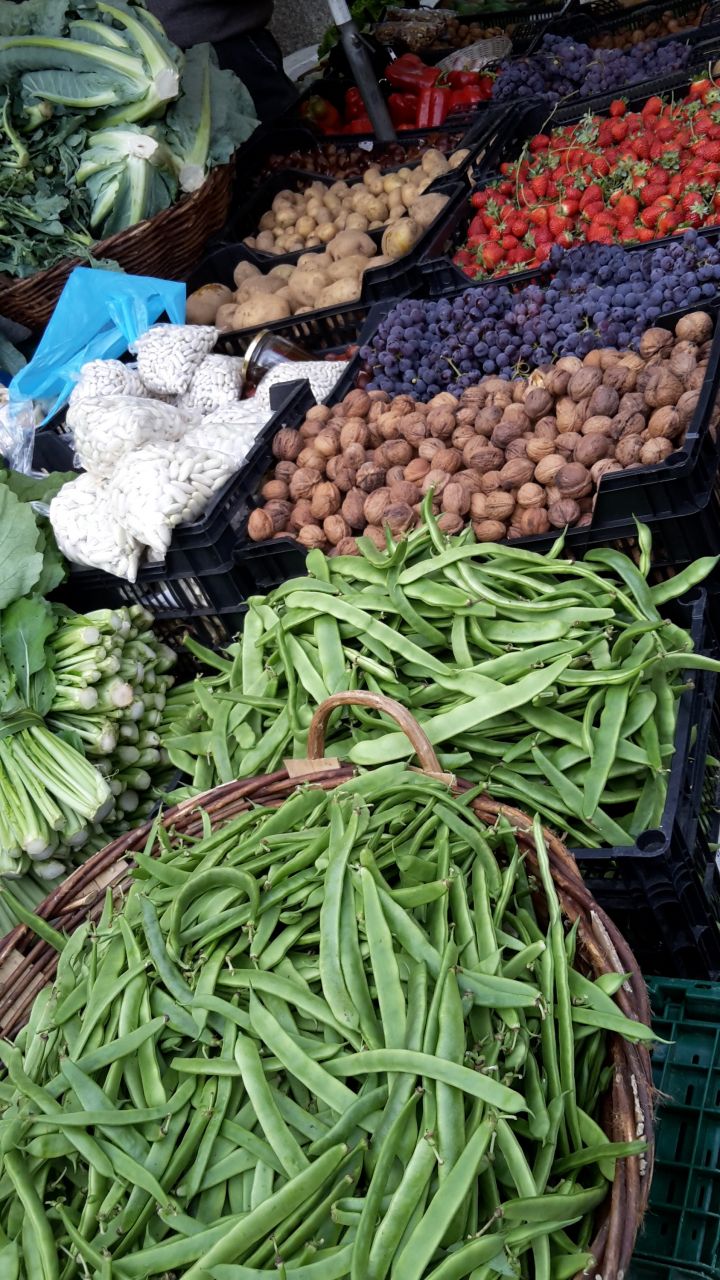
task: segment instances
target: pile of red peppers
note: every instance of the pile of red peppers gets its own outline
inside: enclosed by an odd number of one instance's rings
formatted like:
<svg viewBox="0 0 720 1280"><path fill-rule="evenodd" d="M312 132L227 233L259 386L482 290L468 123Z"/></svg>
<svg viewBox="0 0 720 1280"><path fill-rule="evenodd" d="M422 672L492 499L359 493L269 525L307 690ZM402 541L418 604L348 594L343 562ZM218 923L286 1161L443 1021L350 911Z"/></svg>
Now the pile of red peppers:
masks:
<svg viewBox="0 0 720 1280"><path fill-rule="evenodd" d="M446 71L425 64L416 54L407 53L392 61L385 69L385 77L393 89L387 100L391 119L396 130L432 128L441 125L454 113L466 114L492 96L493 76L473 71ZM366 134L374 131L358 88L350 88L345 94L343 118L337 108L317 94L306 100L301 109L305 119L325 134Z"/></svg>

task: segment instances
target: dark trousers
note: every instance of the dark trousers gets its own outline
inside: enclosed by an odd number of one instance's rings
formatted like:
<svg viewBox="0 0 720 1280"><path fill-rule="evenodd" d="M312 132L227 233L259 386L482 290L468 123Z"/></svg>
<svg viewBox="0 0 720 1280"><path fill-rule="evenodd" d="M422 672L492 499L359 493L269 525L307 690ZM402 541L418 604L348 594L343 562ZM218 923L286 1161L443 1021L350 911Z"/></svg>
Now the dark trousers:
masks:
<svg viewBox="0 0 720 1280"><path fill-rule="evenodd" d="M292 107L298 98L297 89L283 70L281 49L268 29L262 29L254 32L214 42L220 68L233 70L246 86L252 97L260 120L265 121L274 119Z"/></svg>

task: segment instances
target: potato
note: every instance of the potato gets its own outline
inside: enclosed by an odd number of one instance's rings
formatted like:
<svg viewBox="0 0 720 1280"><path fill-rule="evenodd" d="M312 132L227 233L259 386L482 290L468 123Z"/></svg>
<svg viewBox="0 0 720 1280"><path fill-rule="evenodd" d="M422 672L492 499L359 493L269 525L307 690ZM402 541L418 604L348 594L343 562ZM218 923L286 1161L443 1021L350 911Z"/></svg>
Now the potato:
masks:
<svg viewBox="0 0 720 1280"><path fill-rule="evenodd" d="M270 231L274 230L276 223L276 215L272 210L264 213L259 222L259 231L271 230Z"/></svg>
<svg viewBox="0 0 720 1280"><path fill-rule="evenodd" d="M383 176L378 167L372 166L368 168L363 176L362 182L371 194L376 195L381 195L384 189L383 184Z"/></svg>
<svg viewBox="0 0 720 1280"><path fill-rule="evenodd" d="M232 291L224 285L210 283L203 286L188 296L186 307L186 323L194 325L214 325L219 308L232 304L233 298Z"/></svg>
<svg viewBox="0 0 720 1280"><path fill-rule="evenodd" d="M381 246L383 254L395 259L402 257L410 251L421 237L423 229L414 219L409 217L401 219L392 226L387 228L383 236Z"/></svg>
<svg viewBox="0 0 720 1280"><path fill-rule="evenodd" d="M412 181L413 177L413 170L407 166L400 168L397 172L397 176L404 182L408 181Z"/></svg>
<svg viewBox="0 0 720 1280"><path fill-rule="evenodd" d="M337 235L328 245L328 253L333 260L337 260L344 256L348 257L352 255L360 254L366 257L372 257L376 252L376 246L370 237L358 231L346 230Z"/></svg>
<svg viewBox="0 0 720 1280"><path fill-rule="evenodd" d="M304 214L299 217L295 225L295 230L298 236L305 240L316 231L317 224L315 218L308 214Z"/></svg>
<svg viewBox="0 0 720 1280"><path fill-rule="evenodd" d="M469 149L463 148L452 153L448 161L450 170L454 170L463 164L470 154Z"/></svg>
<svg viewBox="0 0 720 1280"><path fill-rule="evenodd" d="M383 190L386 195L397 189L402 189L403 184L403 180L398 173L389 173L384 176L383 181Z"/></svg>
<svg viewBox="0 0 720 1280"><path fill-rule="evenodd" d="M272 277L276 276L280 278L285 282L289 279L293 272L294 268L293 264L278 264L270 269L268 275Z"/></svg>
<svg viewBox="0 0 720 1280"><path fill-rule="evenodd" d="M357 276L336 281L326 287L319 296L316 306L321 307L330 306L356 300L360 295L360 288Z"/></svg>
<svg viewBox="0 0 720 1280"><path fill-rule="evenodd" d="M312 270L319 269L324 269L324 265L328 265L333 259L326 253L304 253L299 257L295 266L295 270L304 269L308 269Z"/></svg>
<svg viewBox="0 0 720 1280"><path fill-rule="evenodd" d="M297 220L297 211L290 207L284 207L275 214L276 228L285 229L289 227L294 226Z"/></svg>
<svg viewBox="0 0 720 1280"><path fill-rule="evenodd" d="M341 198L347 194L349 189L347 182L343 180L338 180L331 185L327 190L329 190L330 194L338 196Z"/></svg>
<svg viewBox="0 0 720 1280"><path fill-rule="evenodd" d="M420 179L416 185L418 193L421 194L432 184L433 179L426 175L425 177Z"/></svg>
<svg viewBox="0 0 720 1280"><path fill-rule="evenodd" d="M342 257L327 268L327 275L330 282L336 281L346 277L355 276L359 276L368 264L369 260L366 256L358 254Z"/></svg>
<svg viewBox="0 0 720 1280"><path fill-rule="evenodd" d="M286 237L285 248L285 252L297 252L305 249L305 242L303 238L297 235Z"/></svg>
<svg viewBox="0 0 720 1280"><path fill-rule="evenodd" d="M368 219L362 214L356 212L352 212L346 216L346 220L345 227L349 230L355 230L363 232L367 231L368 225Z"/></svg>
<svg viewBox="0 0 720 1280"><path fill-rule="evenodd" d="M375 258L368 259L363 270L363 275L364 272L381 266L388 265L394 261L389 255L378 254Z"/></svg>
<svg viewBox="0 0 720 1280"><path fill-rule="evenodd" d="M242 243L246 246L250 248L256 248L256 238L253 236L248 236L243 239Z"/></svg>
<svg viewBox="0 0 720 1280"><path fill-rule="evenodd" d="M256 294L273 294L284 287L285 282L282 278L267 274L244 280L236 290L235 297L238 303L244 302L247 298Z"/></svg>
<svg viewBox="0 0 720 1280"><path fill-rule="evenodd" d="M409 208L417 198L419 193L417 185L415 182L408 182L403 185L401 192L402 200L406 208Z"/></svg>
<svg viewBox="0 0 720 1280"><path fill-rule="evenodd" d="M323 199L328 189L325 184L315 179L305 191L306 192L297 194L302 198L307 197L308 193L311 193L317 195Z"/></svg>
<svg viewBox="0 0 720 1280"><path fill-rule="evenodd" d="M219 330L223 332L229 331L235 328L235 313L237 309L238 302L234 301L220 307L217 312L214 323Z"/></svg>
<svg viewBox="0 0 720 1280"><path fill-rule="evenodd" d="M316 235L312 235L307 238L306 242L306 248L316 247L320 245L321 241L319 239Z"/></svg>
<svg viewBox="0 0 720 1280"><path fill-rule="evenodd" d="M290 207L294 193L288 190L283 190L274 197L271 207L272 211L276 213L285 208Z"/></svg>
<svg viewBox="0 0 720 1280"><path fill-rule="evenodd" d="M423 154L421 162L421 168L425 174L430 175L433 179L447 172L450 166L444 154L435 148L431 148Z"/></svg>
<svg viewBox="0 0 720 1280"><path fill-rule="evenodd" d="M329 277L321 271L302 270L295 273L289 283L288 288L292 298L297 306L312 306L317 305L317 299L330 282Z"/></svg>
<svg viewBox="0 0 720 1280"><path fill-rule="evenodd" d="M437 194L424 194L417 198L410 207L409 212L410 218L415 220L421 227L426 228L439 216L448 201L448 196Z"/></svg>
<svg viewBox="0 0 720 1280"><path fill-rule="evenodd" d="M247 278L260 276L260 270L257 265L247 261L240 261L234 269L233 278L235 286L238 287Z"/></svg>
<svg viewBox="0 0 720 1280"><path fill-rule="evenodd" d="M329 193L325 195L323 203L333 216L335 216L344 208L340 198Z"/></svg>
<svg viewBox="0 0 720 1280"><path fill-rule="evenodd" d="M369 222L376 221L384 221L388 213L388 205L385 199L359 189L352 199L352 211L362 214Z"/></svg>
<svg viewBox="0 0 720 1280"><path fill-rule="evenodd" d="M337 229L334 222L328 221L317 227L316 234L321 243L327 244L334 239L337 233Z"/></svg>
<svg viewBox="0 0 720 1280"><path fill-rule="evenodd" d="M330 211L327 207L321 200L313 199L308 202L305 208L306 215L312 217L316 223L327 221L330 215Z"/></svg>
<svg viewBox="0 0 720 1280"><path fill-rule="evenodd" d="M272 231L263 231L256 237L255 247L264 252L275 252L275 237Z"/></svg>
<svg viewBox="0 0 720 1280"><path fill-rule="evenodd" d="M235 328L258 328L270 322L287 318L291 313L290 304L285 300L273 295L264 294L257 294L238 305L235 309L233 320Z"/></svg>
<svg viewBox="0 0 720 1280"><path fill-rule="evenodd" d="M347 220L350 215L343 211L342 211L334 217L333 221L336 228L336 233L346 229L347 225Z"/></svg>

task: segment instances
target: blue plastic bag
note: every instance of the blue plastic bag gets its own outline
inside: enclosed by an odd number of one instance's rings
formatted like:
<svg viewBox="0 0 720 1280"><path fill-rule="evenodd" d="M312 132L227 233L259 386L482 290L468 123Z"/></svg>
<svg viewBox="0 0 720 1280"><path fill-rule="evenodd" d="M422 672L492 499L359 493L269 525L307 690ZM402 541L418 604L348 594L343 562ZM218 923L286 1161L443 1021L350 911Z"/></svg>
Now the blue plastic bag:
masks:
<svg viewBox="0 0 720 1280"><path fill-rule="evenodd" d="M43 425L64 405L78 379L82 366L91 360L116 358L124 353L132 343L166 312L172 323L183 324L185 319L186 292L184 283L78 267L71 273L36 351L29 363L15 375L10 384L10 397L12 405L30 401L48 403Z"/></svg>

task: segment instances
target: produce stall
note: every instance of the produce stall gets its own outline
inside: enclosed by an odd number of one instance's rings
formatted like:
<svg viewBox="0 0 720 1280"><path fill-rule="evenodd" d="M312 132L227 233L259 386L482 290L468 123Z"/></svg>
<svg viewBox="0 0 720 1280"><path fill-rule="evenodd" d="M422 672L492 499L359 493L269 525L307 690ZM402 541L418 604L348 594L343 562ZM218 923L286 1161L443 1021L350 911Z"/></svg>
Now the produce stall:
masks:
<svg viewBox="0 0 720 1280"><path fill-rule="evenodd" d="M259 125L247 89L206 44L182 52L140 2L20 0L0 20L0 1280L495 1280L702 1280L720 1273L720 456L720 11L692 1L430 9L352 6L396 137L380 143L334 28L321 46L322 64L285 117Z"/></svg>

